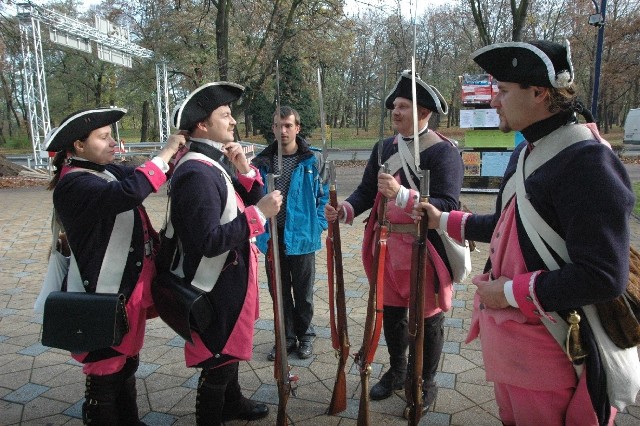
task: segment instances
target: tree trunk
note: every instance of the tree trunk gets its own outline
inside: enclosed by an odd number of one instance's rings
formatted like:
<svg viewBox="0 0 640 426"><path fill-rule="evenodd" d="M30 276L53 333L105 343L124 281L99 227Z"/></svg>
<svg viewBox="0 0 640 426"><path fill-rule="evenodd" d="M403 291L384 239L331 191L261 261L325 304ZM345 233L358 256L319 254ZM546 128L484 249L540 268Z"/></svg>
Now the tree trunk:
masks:
<svg viewBox="0 0 640 426"><path fill-rule="evenodd" d="M145 100L142 105L141 126L140 141L148 141L149 129L149 101Z"/></svg>
<svg viewBox="0 0 640 426"><path fill-rule="evenodd" d="M213 4L217 3L216 26L216 43L218 67L220 80L227 81L228 77L228 65L229 59L228 55L229 35L229 15L232 4L231 0L219 0Z"/></svg>
<svg viewBox="0 0 640 426"><path fill-rule="evenodd" d="M516 4L516 0L510 0L511 11L513 20L512 37L512 41L522 41L522 32L526 19L528 8L529 0L522 0L519 6Z"/></svg>
<svg viewBox="0 0 640 426"><path fill-rule="evenodd" d="M491 38L489 34L489 30L485 22L482 10L481 0L468 0L471 8L474 21L478 30L478 33L483 46L487 45L492 44Z"/></svg>

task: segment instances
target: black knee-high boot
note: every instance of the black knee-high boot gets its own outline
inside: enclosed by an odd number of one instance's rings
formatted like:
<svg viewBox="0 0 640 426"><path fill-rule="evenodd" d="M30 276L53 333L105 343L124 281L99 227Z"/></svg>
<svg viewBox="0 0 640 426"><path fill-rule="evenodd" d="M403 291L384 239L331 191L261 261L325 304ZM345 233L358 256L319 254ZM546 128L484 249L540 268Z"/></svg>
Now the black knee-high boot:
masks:
<svg viewBox="0 0 640 426"><path fill-rule="evenodd" d="M204 368L201 373L197 389L196 404L196 424L199 426L216 426L221 425L223 408L225 403L225 395L227 386L237 372L237 363L232 363L227 365L215 368Z"/></svg>
<svg viewBox="0 0 640 426"><path fill-rule="evenodd" d="M435 400L438 392L435 380L435 377L444 343L444 313L439 313L424 320L424 334L423 357L423 410L428 410Z"/></svg>
<svg viewBox="0 0 640 426"><path fill-rule="evenodd" d="M111 426L119 424L119 416L116 402L122 383L122 377L120 372L103 376L93 375L87 375L85 387L85 401L82 407L83 423L92 426Z"/></svg>
<svg viewBox="0 0 640 426"><path fill-rule="evenodd" d="M259 419L268 415L269 409L265 404L259 403L245 397L242 393L239 382L238 367L238 363L235 363L234 373L226 388L225 397L225 402L222 414L222 421L228 421L238 419L251 421Z"/></svg>
<svg viewBox="0 0 640 426"><path fill-rule="evenodd" d="M119 414L119 425L123 426L138 425L144 425L139 419L137 401L136 380L135 376L139 363L139 358L137 357L128 358L126 363L121 372L123 380L121 386L120 392L116 400L117 409Z"/></svg>
<svg viewBox="0 0 640 426"><path fill-rule="evenodd" d="M406 353L408 346L408 322L407 315L408 309L403 307L384 306L383 321L384 334L390 361L390 368L383 375L378 383L371 388L369 397L373 400L379 400L387 398L391 396L394 390L398 390L403 389L407 371L407 358Z"/></svg>

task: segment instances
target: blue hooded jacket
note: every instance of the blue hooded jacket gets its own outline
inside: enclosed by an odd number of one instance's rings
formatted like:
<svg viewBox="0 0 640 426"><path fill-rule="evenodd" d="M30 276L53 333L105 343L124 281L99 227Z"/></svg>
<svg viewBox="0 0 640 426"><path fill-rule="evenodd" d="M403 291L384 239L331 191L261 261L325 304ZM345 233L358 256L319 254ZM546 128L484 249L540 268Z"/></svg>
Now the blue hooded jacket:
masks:
<svg viewBox="0 0 640 426"><path fill-rule="evenodd" d="M322 157L317 149L313 148L300 136L296 136L296 142L298 146L299 162L292 174L287 199L284 238L279 244L284 244L286 255L300 255L315 252L321 248L321 234L327 227L327 222L324 216L324 207L328 200L328 184L324 178ZM252 164L257 167L265 183L267 174L272 172L271 161L272 157L277 151L277 142L273 142L252 160ZM257 247L266 254L270 233L268 227L266 232L257 237Z"/></svg>

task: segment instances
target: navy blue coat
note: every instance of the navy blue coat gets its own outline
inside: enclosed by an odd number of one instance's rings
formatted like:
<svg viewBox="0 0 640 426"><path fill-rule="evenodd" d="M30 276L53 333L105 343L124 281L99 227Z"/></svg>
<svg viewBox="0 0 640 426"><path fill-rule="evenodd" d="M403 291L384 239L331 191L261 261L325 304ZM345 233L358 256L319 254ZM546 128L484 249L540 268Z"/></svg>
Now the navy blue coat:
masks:
<svg viewBox="0 0 640 426"><path fill-rule="evenodd" d="M181 241L184 252L183 270L187 281L191 281L203 256L213 257L229 251L224 267L213 290L207 294L215 313L212 327L199 334L208 349L213 353L219 353L225 345L240 314L247 290L250 249L250 232L245 213L239 213L236 218L226 224L220 225L220 219L226 205L227 195L226 179L218 168L197 160L191 160L177 167L171 180L171 215L176 235ZM256 204L263 195L263 187L255 182L249 192L233 177L234 188L247 206ZM225 358L213 360L208 366L212 366L225 360Z"/></svg>
<svg viewBox="0 0 640 426"><path fill-rule="evenodd" d="M67 234L71 249L75 255L83 282L87 281L86 290L94 293L102 263L113 228L117 214L134 209L134 226L131 247L121 283L120 290L128 299L139 277L144 257L144 242L151 237L143 234L142 220L138 209L146 197L155 190L144 173L134 173L135 168L109 164L105 168L119 180L110 182L91 173L76 172L65 174L55 187L53 194L53 202L59 218Z"/></svg>
<svg viewBox="0 0 640 426"><path fill-rule="evenodd" d="M420 170L430 169L430 203L442 211L451 211L459 208L459 197L463 181L464 167L460 154L457 148L447 141L443 141L435 144L420 152ZM354 212L354 217L372 208L377 194L377 177L379 172L378 159L378 141L373 148L362 178L361 182L354 192L345 200L353 206ZM449 269L450 265L441 239L435 230L429 230L428 237ZM383 140L382 163L398 151L398 146L394 142L395 136ZM401 183L405 188L411 188L403 169L399 171ZM417 188L421 188L419 181L415 176L411 177Z"/></svg>

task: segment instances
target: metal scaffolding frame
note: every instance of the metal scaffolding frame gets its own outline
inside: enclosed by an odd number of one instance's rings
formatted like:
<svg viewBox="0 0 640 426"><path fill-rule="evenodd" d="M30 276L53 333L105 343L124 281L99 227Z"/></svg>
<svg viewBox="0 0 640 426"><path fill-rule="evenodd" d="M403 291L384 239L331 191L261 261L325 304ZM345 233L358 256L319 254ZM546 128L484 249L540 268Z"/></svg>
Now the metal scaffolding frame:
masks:
<svg viewBox="0 0 640 426"><path fill-rule="evenodd" d="M150 58L154 56L153 52L138 45L121 36L114 36L100 31L96 28L63 15L28 2L17 4L17 14L19 21L24 68L25 91L27 96L28 121L30 128L35 166L43 166L43 159L47 158L47 153L43 151L44 140L51 127L46 86L45 70L42 53L42 42L40 28L40 22L57 31L61 31L89 42L93 42L122 54L144 58ZM157 91L157 106L159 117L159 129L161 142L165 144L169 133L168 91L166 63L156 64Z"/></svg>
<svg viewBox="0 0 640 426"><path fill-rule="evenodd" d="M163 146L167 141L170 131L170 117L168 98L169 100L168 91L167 65L166 62L160 62L156 64L157 96L158 121L160 138L160 142Z"/></svg>

